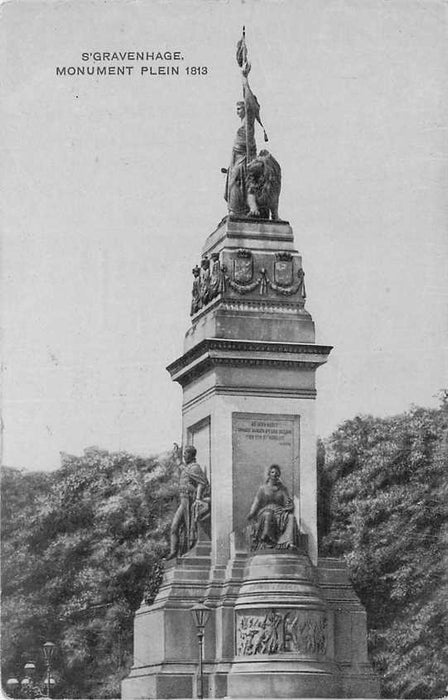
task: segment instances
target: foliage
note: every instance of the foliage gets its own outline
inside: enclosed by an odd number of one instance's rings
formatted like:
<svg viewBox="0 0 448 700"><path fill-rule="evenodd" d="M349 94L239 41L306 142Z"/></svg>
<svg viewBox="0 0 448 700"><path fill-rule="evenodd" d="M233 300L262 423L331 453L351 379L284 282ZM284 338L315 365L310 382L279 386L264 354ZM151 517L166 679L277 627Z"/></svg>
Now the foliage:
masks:
<svg viewBox="0 0 448 700"><path fill-rule="evenodd" d="M2 679L20 674L29 653L37 663L37 678L45 675L40 650L42 644L49 639L57 644L58 656L54 661L54 675L58 683L57 695L61 697L118 697L121 678L127 674L131 663L133 614L144 597L148 602L156 593L160 575L160 561L166 552L167 534L174 504L173 466L169 460L142 459L126 453L110 453L91 447L80 457L63 455L61 468L50 474L33 474L6 468L2 470L2 560Z"/></svg>
<svg viewBox="0 0 448 700"><path fill-rule="evenodd" d="M445 607L448 594L448 524L446 470L448 459L448 405L444 402L439 410L416 408L404 414L389 418L358 417L341 425L325 443L325 468L321 455L319 468L321 485L320 528L322 553L331 556L344 555L356 590L368 613L369 643L372 659L383 680L383 694L388 697L428 698L444 696L448 680L448 614Z"/></svg>

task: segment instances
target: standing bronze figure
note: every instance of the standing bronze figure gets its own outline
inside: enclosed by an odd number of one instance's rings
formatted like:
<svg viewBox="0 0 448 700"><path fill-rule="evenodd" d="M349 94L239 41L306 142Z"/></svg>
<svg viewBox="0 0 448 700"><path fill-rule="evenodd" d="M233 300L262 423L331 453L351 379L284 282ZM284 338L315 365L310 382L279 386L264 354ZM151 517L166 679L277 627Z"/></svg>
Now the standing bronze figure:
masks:
<svg viewBox="0 0 448 700"><path fill-rule="evenodd" d="M237 62L242 72L243 101L237 102L237 114L241 120L241 125L237 131L233 147L229 168L221 170L227 174L224 197L227 203L229 214L235 216L279 220L278 211L278 204L281 186L281 171L280 166L273 156L267 151L262 149L257 157L257 149L255 139L255 120L263 127L264 141L268 140L267 136L260 118L260 106L249 85L248 76L251 69L251 65L247 57L247 49L245 41L245 31L243 26L243 35L237 46Z"/></svg>
<svg viewBox="0 0 448 700"><path fill-rule="evenodd" d="M247 60L242 67L244 101L237 101L236 113L241 120L241 126L238 128L233 146L230 165L228 169L224 197L228 205L229 213L235 216L245 216L248 212L246 180L247 165L256 155L256 145L254 133L255 116L260 107L249 86L248 77L251 67Z"/></svg>
<svg viewBox="0 0 448 700"><path fill-rule="evenodd" d="M179 487L180 495L180 501L171 525L170 536L170 552L167 559L173 559L183 554L193 547L197 539L198 522L207 519L210 514L210 486L206 475L196 460L197 452L195 446L189 445L183 451L184 460L180 465L181 470Z"/></svg>

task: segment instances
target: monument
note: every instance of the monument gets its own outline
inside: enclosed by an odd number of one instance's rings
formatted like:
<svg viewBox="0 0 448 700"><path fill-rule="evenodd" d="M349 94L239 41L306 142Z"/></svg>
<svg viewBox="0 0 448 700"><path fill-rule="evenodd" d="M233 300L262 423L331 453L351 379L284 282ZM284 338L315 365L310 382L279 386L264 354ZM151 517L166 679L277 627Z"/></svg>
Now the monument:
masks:
<svg viewBox="0 0 448 700"><path fill-rule="evenodd" d="M379 697L379 685L367 658L365 613L350 584L342 560L318 558L316 489L315 376L318 367L326 362L332 347L316 345L313 319L305 308L306 297L301 253L296 249L291 225L279 219L280 165L266 149L256 155L255 122L261 123L259 104L249 85L250 67L244 33L237 47L237 62L242 74L243 100L236 105L240 122L226 174L225 197L229 213L204 242L200 264L194 267L190 328L185 335L184 354L167 368L183 391L183 433L184 455L178 508L172 525L170 553L159 592L152 606L142 605L136 614L134 633L134 665L121 690L124 700L143 698L177 698L198 696L198 649L191 608L201 602L211 610L204 638L204 697L264 697L287 698L314 697Z"/></svg>

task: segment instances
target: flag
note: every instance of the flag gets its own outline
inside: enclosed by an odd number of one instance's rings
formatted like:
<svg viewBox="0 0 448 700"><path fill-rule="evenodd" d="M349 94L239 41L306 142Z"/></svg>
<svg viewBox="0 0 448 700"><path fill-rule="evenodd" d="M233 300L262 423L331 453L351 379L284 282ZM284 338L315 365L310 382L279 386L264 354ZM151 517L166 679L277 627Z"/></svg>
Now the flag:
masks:
<svg viewBox="0 0 448 700"><path fill-rule="evenodd" d="M245 41L245 28L243 25L243 30L242 37L237 44L236 59L240 69L247 60L247 49Z"/></svg>

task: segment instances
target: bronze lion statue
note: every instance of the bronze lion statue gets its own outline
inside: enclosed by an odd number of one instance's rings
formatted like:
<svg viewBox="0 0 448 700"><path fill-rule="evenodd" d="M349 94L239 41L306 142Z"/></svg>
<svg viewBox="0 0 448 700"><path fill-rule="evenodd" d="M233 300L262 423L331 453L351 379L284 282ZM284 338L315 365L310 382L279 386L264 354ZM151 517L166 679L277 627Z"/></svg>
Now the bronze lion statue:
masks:
<svg viewBox="0 0 448 700"><path fill-rule="evenodd" d="M278 214L278 205L281 186L281 169L279 164L273 156L266 150L261 150L258 156L251 161L247 167L246 179L247 187L247 203L249 207L249 211L248 216L266 219L270 218L275 221L280 221Z"/></svg>

